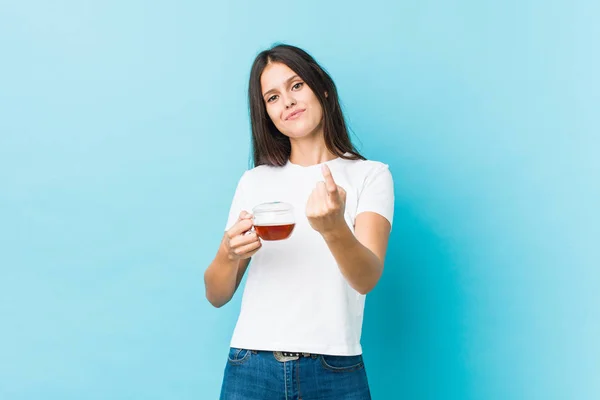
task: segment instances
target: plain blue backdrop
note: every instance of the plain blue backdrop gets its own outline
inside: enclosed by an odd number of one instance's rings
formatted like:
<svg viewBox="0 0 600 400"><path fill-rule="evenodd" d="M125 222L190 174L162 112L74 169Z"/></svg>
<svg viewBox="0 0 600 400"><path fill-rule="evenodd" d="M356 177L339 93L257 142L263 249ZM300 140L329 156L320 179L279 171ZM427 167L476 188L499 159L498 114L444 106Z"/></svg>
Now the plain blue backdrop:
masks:
<svg viewBox="0 0 600 400"><path fill-rule="evenodd" d="M395 223L382 280L368 297L362 342L374 399L588 400L600 398L600 162L599 7L594 1L371 1L367 2L183 1L1 1L0 5L0 398L4 400L159 399L214 399L218 396L228 345L239 308L241 291L226 307L214 310L204 298L203 273L218 248L236 182L248 165L250 148L246 89L251 61L259 51L279 41L304 47L330 72L337 84L356 145L367 157L388 163L395 179Z"/></svg>

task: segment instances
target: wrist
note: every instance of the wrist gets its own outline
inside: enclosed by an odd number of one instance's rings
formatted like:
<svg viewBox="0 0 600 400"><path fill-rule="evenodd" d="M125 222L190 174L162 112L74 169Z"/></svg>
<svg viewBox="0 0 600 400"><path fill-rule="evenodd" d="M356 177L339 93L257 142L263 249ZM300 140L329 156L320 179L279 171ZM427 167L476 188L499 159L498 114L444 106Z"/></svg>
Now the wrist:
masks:
<svg viewBox="0 0 600 400"><path fill-rule="evenodd" d="M221 243L221 244L218 251L222 259L226 260L230 263L237 263L238 259L232 255L229 251L224 239Z"/></svg>
<svg viewBox="0 0 600 400"><path fill-rule="evenodd" d="M321 233L322 237L324 238L326 242L336 242L341 240L345 240L353 235L348 225L345 223L333 229Z"/></svg>

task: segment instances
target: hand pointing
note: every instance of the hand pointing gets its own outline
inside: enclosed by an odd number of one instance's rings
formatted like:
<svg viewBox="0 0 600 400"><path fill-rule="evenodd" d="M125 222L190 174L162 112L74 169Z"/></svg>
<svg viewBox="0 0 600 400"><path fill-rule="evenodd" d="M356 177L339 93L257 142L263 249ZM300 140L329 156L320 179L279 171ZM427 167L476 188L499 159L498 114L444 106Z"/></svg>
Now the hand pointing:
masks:
<svg viewBox="0 0 600 400"><path fill-rule="evenodd" d="M329 168L326 164L323 164L322 169L324 180L317 183L308 200L306 208L306 215L312 228L323 234L336 229L346 224L344 217L346 194L345 190L336 184Z"/></svg>

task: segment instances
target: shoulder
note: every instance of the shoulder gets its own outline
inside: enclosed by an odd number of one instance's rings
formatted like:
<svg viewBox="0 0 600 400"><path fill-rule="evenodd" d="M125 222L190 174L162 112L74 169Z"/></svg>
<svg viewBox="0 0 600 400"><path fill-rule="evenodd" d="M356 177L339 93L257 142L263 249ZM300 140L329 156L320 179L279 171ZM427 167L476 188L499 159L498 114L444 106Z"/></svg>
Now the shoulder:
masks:
<svg viewBox="0 0 600 400"><path fill-rule="evenodd" d="M354 176L359 176L367 180L374 177L381 175L389 175L391 178L391 174L389 169L389 165L383 162L375 160L343 160L342 162L344 170L345 169Z"/></svg>
<svg viewBox="0 0 600 400"><path fill-rule="evenodd" d="M261 165L245 171L242 175L240 179L240 183L244 185L249 184L253 184L261 181L268 178L281 171L281 167L270 166L266 165Z"/></svg>
<svg viewBox="0 0 600 400"><path fill-rule="evenodd" d="M273 166L267 165L261 165L248 170L244 174L247 179L253 179L262 178L265 176L270 175L276 173L280 171L282 167Z"/></svg>

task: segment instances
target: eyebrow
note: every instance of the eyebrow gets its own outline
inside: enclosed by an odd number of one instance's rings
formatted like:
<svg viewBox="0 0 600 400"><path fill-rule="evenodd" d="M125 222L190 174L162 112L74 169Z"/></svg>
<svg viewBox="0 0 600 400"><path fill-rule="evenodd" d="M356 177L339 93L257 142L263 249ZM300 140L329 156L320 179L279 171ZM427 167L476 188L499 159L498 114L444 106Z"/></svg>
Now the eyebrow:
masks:
<svg viewBox="0 0 600 400"><path fill-rule="evenodd" d="M297 75L293 75L284 82L285 85L287 85L292 81L295 79L299 78L299 76ZM268 94L277 90L276 88L273 88L267 91L263 94L263 97L267 96Z"/></svg>

